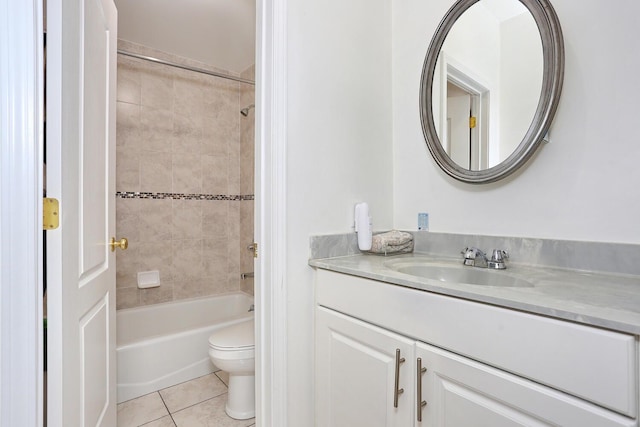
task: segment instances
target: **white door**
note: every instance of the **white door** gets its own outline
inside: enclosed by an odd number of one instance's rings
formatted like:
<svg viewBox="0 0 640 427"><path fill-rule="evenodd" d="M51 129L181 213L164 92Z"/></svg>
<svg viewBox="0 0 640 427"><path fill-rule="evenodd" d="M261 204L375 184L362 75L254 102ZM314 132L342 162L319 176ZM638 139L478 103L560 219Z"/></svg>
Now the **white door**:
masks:
<svg viewBox="0 0 640 427"><path fill-rule="evenodd" d="M416 346L416 357L420 357L426 370L422 377L422 400L427 401L422 411L422 422L415 425L447 427L471 426L478 427L517 427L526 426L533 427L552 426L575 427L625 427L637 426L636 421L552 389L432 346L419 342Z"/></svg>
<svg viewBox="0 0 640 427"><path fill-rule="evenodd" d="M366 427L407 426L412 425L414 398L414 341L408 339L396 334L327 309L320 307L316 311L316 426L327 427L368 426Z"/></svg>
<svg viewBox="0 0 640 427"><path fill-rule="evenodd" d="M50 0L48 5L47 128L48 196L60 200L60 229L48 232L49 293L50 356L49 361L49 426L116 426L115 318L115 256L108 243L115 229L115 137L116 37L117 13L112 0Z"/></svg>
<svg viewBox="0 0 640 427"><path fill-rule="evenodd" d="M471 169L470 134L469 122L471 101L470 94L450 83L449 82L447 94L447 108L448 138L448 146L450 150L449 154L453 161L465 169Z"/></svg>

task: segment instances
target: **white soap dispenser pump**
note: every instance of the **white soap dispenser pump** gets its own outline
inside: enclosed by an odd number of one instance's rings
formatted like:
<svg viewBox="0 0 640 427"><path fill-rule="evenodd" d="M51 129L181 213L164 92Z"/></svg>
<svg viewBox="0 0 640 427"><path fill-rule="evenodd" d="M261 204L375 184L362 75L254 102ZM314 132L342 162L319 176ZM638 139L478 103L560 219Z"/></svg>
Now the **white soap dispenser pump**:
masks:
<svg viewBox="0 0 640 427"><path fill-rule="evenodd" d="M359 250L366 251L371 250L372 244L372 229L371 218L369 214L369 205L365 202L356 204L355 209L355 230L357 234Z"/></svg>

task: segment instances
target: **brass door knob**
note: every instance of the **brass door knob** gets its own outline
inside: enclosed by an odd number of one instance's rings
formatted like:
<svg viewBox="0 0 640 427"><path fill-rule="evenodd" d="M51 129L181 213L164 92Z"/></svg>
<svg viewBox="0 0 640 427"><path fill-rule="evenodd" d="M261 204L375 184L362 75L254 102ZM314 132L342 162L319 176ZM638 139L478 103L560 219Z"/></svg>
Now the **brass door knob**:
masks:
<svg viewBox="0 0 640 427"><path fill-rule="evenodd" d="M115 252L116 247L120 248L122 250L126 250L128 247L128 242L127 238L123 238L118 241L113 237L112 236L110 243L112 253L114 250Z"/></svg>

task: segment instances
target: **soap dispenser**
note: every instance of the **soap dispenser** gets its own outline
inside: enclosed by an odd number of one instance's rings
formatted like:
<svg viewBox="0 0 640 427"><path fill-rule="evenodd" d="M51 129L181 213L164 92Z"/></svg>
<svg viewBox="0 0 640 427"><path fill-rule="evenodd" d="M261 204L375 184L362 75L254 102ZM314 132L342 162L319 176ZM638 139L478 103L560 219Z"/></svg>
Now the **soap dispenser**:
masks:
<svg viewBox="0 0 640 427"><path fill-rule="evenodd" d="M355 230L357 234L359 250L366 251L371 250L372 244L372 229L371 218L369 214L369 208L367 202L355 204Z"/></svg>

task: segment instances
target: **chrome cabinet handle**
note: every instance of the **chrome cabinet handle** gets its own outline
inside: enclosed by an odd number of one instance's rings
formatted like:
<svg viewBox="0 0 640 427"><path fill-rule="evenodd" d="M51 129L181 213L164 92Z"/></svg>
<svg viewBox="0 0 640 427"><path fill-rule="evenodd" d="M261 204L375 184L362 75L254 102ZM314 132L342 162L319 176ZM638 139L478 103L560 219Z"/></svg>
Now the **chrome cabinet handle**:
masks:
<svg viewBox="0 0 640 427"><path fill-rule="evenodd" d="M405 362L405 358L400 357L400 349L397 347L395 355L395 371L394 394L394 408L398 408L398 396L404 392L404 388L399 388L399 384L400 364Z"/></svg>
<svg viewBox="0 0 640 427"><path fill-rule="evenodd" d="M417 421L420 422L422 421L422 411L423 407L427 405L426 401L422 400L422 375L428 370L422 366L422 359L417 357Z"/></svg>

